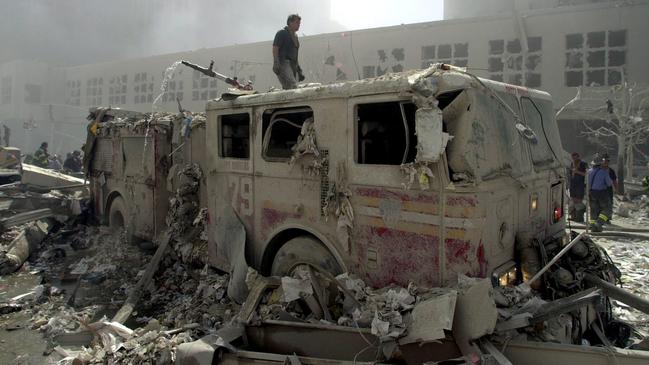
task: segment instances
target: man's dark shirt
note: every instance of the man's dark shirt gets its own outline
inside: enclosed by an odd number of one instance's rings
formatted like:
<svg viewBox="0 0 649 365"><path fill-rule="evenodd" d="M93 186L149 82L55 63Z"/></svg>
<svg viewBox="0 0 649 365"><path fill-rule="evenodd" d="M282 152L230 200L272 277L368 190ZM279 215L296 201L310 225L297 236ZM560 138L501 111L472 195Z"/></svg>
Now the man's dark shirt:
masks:
<svg viewBox="0 0 649 365"><path fill-rule="evenodd" d="M82 163L79 158L71 157L70 157L65 160L63 167L73 172L80 172L82 167Z"/></svg>
<svg viewBox="0 0 649 365"><path fill-rule="evenodd" d="M278 56L280 61L283 61L287 59L292 61L296 63L298 62L298 56L299 42L296 35L295 40L286 26L285 28L277 32L273 41L273 45L279 48Z"/></svg>
<svg viewBox="0 0 649 365"><path fill-rule="evenodd" d="M583 197L585 190L585 176L577 174L573 174L575 175L571 175L570 182L570 190L571 196L576 197ZM586 173L588 166L585 161L580 161L577 169L579 172Z"/></svg>

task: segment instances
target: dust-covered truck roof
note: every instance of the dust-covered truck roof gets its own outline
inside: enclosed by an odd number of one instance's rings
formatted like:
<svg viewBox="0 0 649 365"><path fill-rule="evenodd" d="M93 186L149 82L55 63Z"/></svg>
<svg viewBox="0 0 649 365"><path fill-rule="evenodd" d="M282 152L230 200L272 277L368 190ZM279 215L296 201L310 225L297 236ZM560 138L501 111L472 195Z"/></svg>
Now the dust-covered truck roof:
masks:
<svg viewBox="0 0 649 365"><path fill-rule="evenodd" d="M205 110L216 110L237 107L274 104L306 100L333 98L346 98L369 95L393 93L422 93L430 95L436 95L449 91L481 86L497 91L547 100L551 100L551 96L547 93L542 91L481 78L467 72L463 69L444 64L435 64L428 68L421 70L411 70L402 72L385 74L379 77L321 85L307 86L289 90L277 90L269 92L239 95L233 98L231 94L208 102Z"/></svg>

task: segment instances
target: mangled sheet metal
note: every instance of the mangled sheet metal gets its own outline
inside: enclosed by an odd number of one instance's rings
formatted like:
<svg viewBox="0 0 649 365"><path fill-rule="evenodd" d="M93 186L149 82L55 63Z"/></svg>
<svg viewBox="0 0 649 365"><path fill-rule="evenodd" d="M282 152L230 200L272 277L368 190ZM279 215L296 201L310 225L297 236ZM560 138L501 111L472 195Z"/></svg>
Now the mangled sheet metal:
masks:
<svg viewBox="0 0 649 365"><path fill-rule="evenodd" d="M293 166L296 164L300 164L303 170L310 176L319 176L324 163L324 158L318 148L314 121L313 117L306 119L302 125L301 132L295 145L291 149L292 155L289 161L289 165Z"/></svg>
<svg viewBox="0 0 649 365"><path fill-rule="evenodd" d="M457 298L457 291L452 290L447 293L421 302L415 305L412 312L412 319L411 324L408 328L408 335L398 341L400 344L404 344L416 342L426 342L443 339L446 337L444 331L452 331Z"/></svg>
<svg viewBox="0 0 649 365"><path fill-rule="evenodd" d="M418 108L415 114L415 127L417 138L417 149L416 162L437 162L444 153L447 143L452 137L447 133L443 131L443 115L441 110L438 106L438 102L435 96L439 89L436 78L431 77L429 72L425 72L417 77L410 77L408 81L411 85L414 93L413 97L413 101Z"/></svg>
<svg viewBox="0 0 649 365"><path fill-rule="evenodd" d="M26 226L16 238L4 249L0 251L0 274L7 274L18 270L29 257L32 254L37 250L43 240L52 228L53 224L45 220L32 223Z"/></svg>
<svg viewBox="0 0 649 365"><path fill-rule="evenodd" d="M21 182L26 185L44 188L53 188L76 185L83 186L84 184L84 179L82 179L44 168L27 164L22 164L22 175Z"/></svg>
<svg viewBox="0 0 649 365"><path fill-rule="evenodd" d="M403 164L399 167L406 178L406 182L402 183L402 186L406 189L411 189L416 181L417 181L421 190L430 190L430 180L435 177L428 163L422 162L414 162L412 163Z"/></svg>
<svg viewBox="0 0 649 365"><path fill-rule="evenodd" d="M415 115L415 133L417 137L416 157L414 162L401 165L401 170L406 178L406 182L402 184L405 189L411 189L417 180L421 190L430 190L430 181L434 176L431 168L444 154L448 143L453 137L444 131L442 110L438 106L438 102L435 95L438 91L437 79L428 71L411 76L408 80L414 93L412 98L417 108Z"/></svg>
<svg viewBox="0 0 649 365"><path fill-rule="evenodd" d="M230 265L229 272L231 276L228 286L228 296L238 303L244 303L248 294L248 289L246 285L246 278L248 271L248 265L246 261L245 254L246 233L243 224L232 207L226 204L222 206L216 224L217 229L216 234L216 240L218 243L219 255L222 255Z"/></svg>
<svg viewBox="0 0 649 365"><path fill-rule="evenodd" d="M346 163L343 161L338 163L337 170L336 182L330 186L323 209L323 212L327 220L331 216L337 217L337 228L336 232L339 240L343 248L349 253L351 245L350 241L351 233L353 228L354 220L354 211L350 200L352 193L348 185Z"/></svg>
<svg viewBox="0 0 649 365"><path fill-rule="evenodd" d="M463 275L458 276L458 283L459 291L453 328L454 334L468 340L472 340L490 334L494 331L498 317L498 313L496 307L495 302L491 293L492 287L491 283L489 279L470 278Z"/></svg>

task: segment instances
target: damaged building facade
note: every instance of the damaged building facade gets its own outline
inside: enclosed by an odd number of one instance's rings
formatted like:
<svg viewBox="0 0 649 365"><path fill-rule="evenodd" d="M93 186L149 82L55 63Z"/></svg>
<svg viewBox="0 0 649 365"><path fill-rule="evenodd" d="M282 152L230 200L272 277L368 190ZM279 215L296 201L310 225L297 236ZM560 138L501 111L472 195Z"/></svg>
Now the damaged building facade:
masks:
<svg viewBox="0 0 649 365"><path fill-rule="evenodd" d="M445 1L445 20L432 22L301 37L300 61L308 82L328 83L377 76L387 73L420 68L435 62L445 62L464 67L481 77L548 91L554 98L557 109L575 96L577 86L606 88L626 80L640 84L649 84L648 53L645 36L649 31L646 15L649 11L649 2L644 0L625 1L491 0L476 5L468 1ZM84 139L83 118L88 107L103 105L144 112L151 111L153 102L159 94L165 69L182 59L205 65L214 59L215 71L253 81L256 91L280 86L271 70L272 61L269 41L135 59L69 67L56 67L34 61L15 61L0 65L0 121L11 128L11 143L28 151L35 150L42 141L49 141L51 150L56 153L79 148ZM157 101L156 110L175 111L177 98L181 99L184 109L202 111L207 100L214 99L227 89L224 83L187 69L177 68L167 86L167 92ZM577 135L581 118L565 110L558 118L562 135Z"/></svg>

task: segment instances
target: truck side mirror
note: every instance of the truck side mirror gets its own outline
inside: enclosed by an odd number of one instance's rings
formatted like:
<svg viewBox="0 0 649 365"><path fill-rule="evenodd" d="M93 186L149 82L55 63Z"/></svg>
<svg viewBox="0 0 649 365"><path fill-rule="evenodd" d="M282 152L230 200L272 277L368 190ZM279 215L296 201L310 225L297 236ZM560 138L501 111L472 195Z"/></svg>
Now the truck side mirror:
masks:
<svg viewBox="0 0 649 365"><path fill-rule="evenodd" d="M415 116L415 126L417 138L417 153L416 160L420 162L437 162L444 152L450 137L448 133L443 132L443 122L442 111L436 107L422 107L417 109Z"/></svg>

